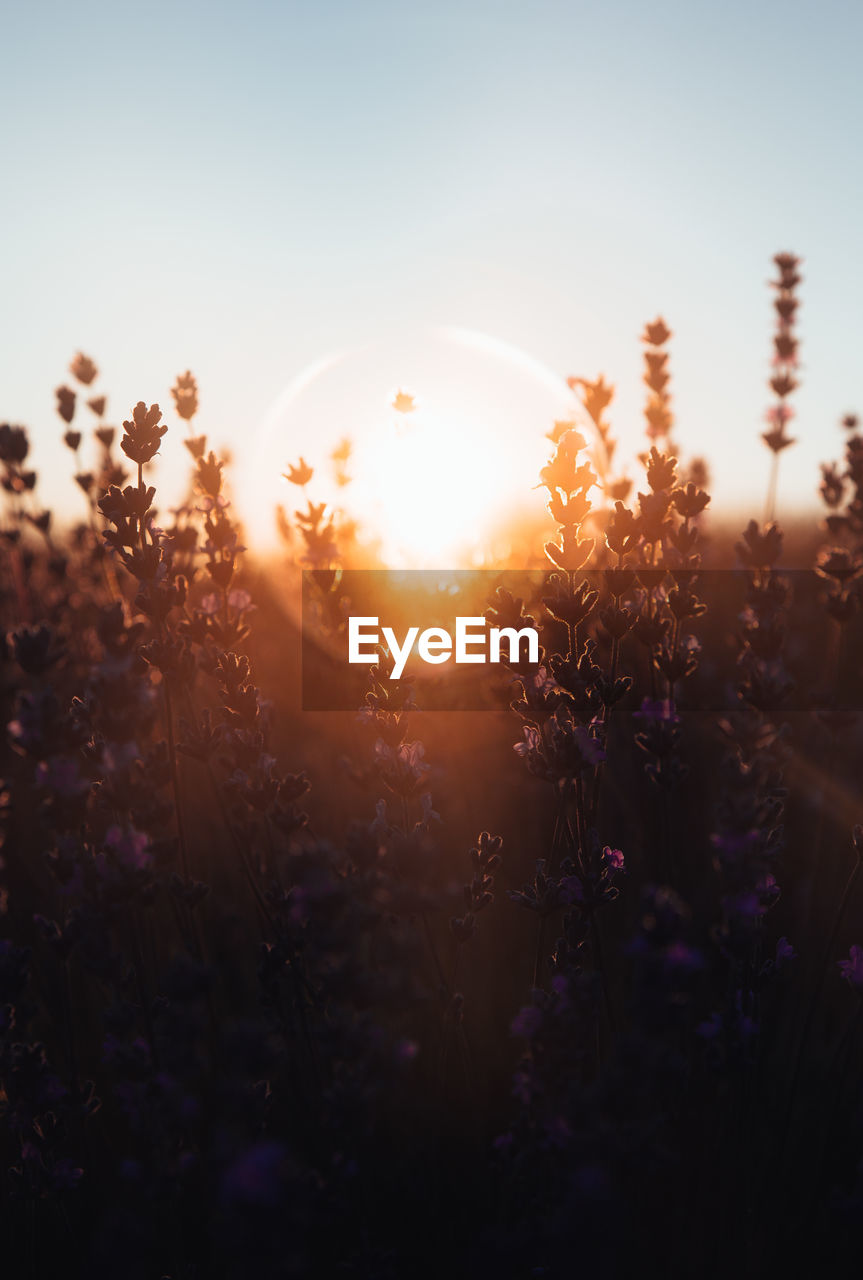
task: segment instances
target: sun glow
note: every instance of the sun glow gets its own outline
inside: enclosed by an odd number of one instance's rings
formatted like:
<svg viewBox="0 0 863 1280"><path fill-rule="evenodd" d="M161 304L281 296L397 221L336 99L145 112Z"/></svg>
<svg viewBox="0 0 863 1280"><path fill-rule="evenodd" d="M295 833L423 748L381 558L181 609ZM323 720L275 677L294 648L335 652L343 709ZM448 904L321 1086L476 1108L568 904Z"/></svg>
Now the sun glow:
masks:
<svg viewBox="0 0 863 1280"><path fill-rule="evenodd" d="M505 513L506 472L504 451L474 426L420 405L409 416L393 414L380 431L357 442L354 458L354 494L357 507L380 542L384 560L394 567L439 567L470 563L479 553L492 528Z"/></svg>
<svg viewBox="0 0 863 1280"><path fill-rule="evenodd" d="M545 436L556 420L582 418L579 404L564 380L523 352L485 335L469 331L440 329L356 348L319 362L294 380L268 415L241 470L239 496L242 513L257 544L273 541L267 522L277 501L291 510L305 505L305 495L356 522L361 543L372 550L378 562L394 568L457 568L492 563L497 552L496 537L526 515L542 519L544 499L535 485L550 446ZM306 489L281 481L279 490L272 490L273 480L297 465L301 455L315 471Z"/></svg>

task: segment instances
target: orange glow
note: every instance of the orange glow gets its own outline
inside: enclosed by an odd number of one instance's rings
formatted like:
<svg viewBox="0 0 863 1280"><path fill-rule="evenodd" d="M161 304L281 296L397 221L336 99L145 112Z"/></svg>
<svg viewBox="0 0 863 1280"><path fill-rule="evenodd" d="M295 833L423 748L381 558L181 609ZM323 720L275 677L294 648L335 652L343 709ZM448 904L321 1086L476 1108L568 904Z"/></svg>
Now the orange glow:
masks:
<svg viewBox="0 0 863 1280"><path fill-rule="evenodd" d="M277 501L291 511L306 501L323 502L357 525L360 542L377 550L378 561L395 568L449 568L479 566L501 553L495 530L512 530L522 519L544 520L545 499L535 480L550 451L546 434L555 421L577 421L589 433L578 399L562 378L520 350L481 333L440 328L344 352L317 363L292 382L259 429L255 448L240 460L238 504L255 546L273 542L270 512ZM302 455L315 472L303 492L279 479Z"/></svg>

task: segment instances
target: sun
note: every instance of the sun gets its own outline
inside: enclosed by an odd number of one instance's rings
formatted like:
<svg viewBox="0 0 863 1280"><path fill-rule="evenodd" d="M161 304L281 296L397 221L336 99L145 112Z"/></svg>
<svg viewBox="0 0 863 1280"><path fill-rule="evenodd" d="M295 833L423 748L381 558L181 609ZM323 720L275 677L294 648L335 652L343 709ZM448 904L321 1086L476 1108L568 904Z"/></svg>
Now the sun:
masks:
<svg viewBox="0 0 863 1280"><path fill-rule="evenodd" d="M357 526L361 541L375 552L369 567L456 569L494 563L496 535L526 517L543 519L544 498L536 486L539 471L549 455L548 432L557 420L585 422L582 408L567 381L519 349L473 330L437 329L397 335L385 342L363 344L318 361L289 384L257 431L253 447L241 455L237 499L252 544L259 547L273 544L273 512L278 502L292 510L308 497L340 511ZM302 457L315 472L303 492L280 478Z"/></svg>
<svg viewBox="0 0 863 1280"><path fill-rule="evenodd" d="M412 396L413 406L409 416L393 413L378 431L357 442L354 453L354 495L357 505L380 542L383 558L391 567L449 567L470 562L482 547L490 530L503 514L507 495L505 455L481 429L442 409L435 410L433 396Z"/></svg>

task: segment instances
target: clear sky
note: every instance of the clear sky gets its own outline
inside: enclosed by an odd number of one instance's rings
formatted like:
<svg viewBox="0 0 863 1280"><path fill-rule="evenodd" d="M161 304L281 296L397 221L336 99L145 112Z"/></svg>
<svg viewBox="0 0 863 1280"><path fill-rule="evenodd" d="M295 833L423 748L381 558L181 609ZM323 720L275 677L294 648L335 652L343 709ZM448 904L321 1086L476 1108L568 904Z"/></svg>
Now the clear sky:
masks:
<svg viewBox="0 0 863 1280"><path fill-rule="evenodd" d="M661 311L674 331L673 368L679 440L712 458L718 498L762 501L767 454L755 440L761 424L772 321L767 281L772 253L787 248L805 257L801 327L804 386L794 427L803 442L782 459L785 500L812 497L816 462L839 450L838 415L863 403L862 7L849 3L555 2L326 0L302 3L34 3L5 8L0 39L2 224L0 247L0 416L32 426L51 493L60 465L52 391L78 347L98 359L117 419L139 398L166 403L173 374L190 366L201 381L203 427L239 451L280 391L309 364L334 350L431 324L478 330L522 349L560 374L605 374L619 384L614 422L629 441L641 432L640 328Z"/></svg>

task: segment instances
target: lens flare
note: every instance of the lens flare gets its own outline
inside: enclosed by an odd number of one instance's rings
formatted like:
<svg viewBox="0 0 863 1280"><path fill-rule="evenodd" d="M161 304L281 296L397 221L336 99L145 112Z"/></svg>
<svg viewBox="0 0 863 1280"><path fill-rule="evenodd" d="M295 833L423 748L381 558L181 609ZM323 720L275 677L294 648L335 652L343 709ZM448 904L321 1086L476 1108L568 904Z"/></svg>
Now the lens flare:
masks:
<svg viewBox="0 0 863 1280"><path fill-rule="evenodd" d="M576 420L588 431L580 405L565 380L519 349L483 334L457 329L437 329L344 351L317 362L291 382L259 428L254 448L241 463L238 502L255 545L273 544L272 510L279 501L291 510L303 504L301 492L279 478L303 456L315 471L305 492L316 502L323 501L356 524L362 542L375 551L377 562L399 568L476 566L492 561L496 533L526 518L542 519L544 497L532 487L551 446L545 436L556 419Z"/></svg>

